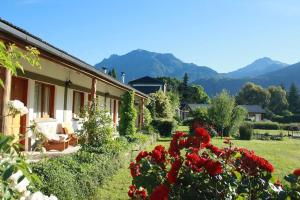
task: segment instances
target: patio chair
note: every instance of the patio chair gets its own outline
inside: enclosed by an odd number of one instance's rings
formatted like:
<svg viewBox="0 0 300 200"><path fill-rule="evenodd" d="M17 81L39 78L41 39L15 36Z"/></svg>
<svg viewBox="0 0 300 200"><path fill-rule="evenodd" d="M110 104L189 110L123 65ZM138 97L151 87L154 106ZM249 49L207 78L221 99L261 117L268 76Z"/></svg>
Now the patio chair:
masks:
<svg viewBox="0 0 300 200"><path fill-rule="evenodd" d="M78 140L79 140L78 136L76 135L71 122L63 122L62 125L63 130L64 134L66 134L70 140L69 143L72 146L76 146L78 144Z"/></svg>
<svg viewBox="0 0 300 200"><path fill-rule="evenodd" d="M36 131L44 136L45 140L43 143L43 145L47 151L54 150L62 151L68 148L70 139L69 139L67 135L63 134L57 134L57 123L56 121L52 119L53 120L48 120L36 121Z"/></svg>

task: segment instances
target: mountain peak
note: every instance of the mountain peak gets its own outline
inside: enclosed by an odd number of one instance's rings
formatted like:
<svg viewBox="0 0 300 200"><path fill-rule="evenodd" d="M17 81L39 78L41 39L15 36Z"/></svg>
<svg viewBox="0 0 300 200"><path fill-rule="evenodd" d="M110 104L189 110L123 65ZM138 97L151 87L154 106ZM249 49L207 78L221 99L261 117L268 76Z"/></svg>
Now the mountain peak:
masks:
<svg viewBox="0 0 300 200"><path fill-rule="evenodd" d="M271 58L267 57L263 57L256 60L250 64L235 71L227 73L227 76L231 78L250 78L265 74L267 73L281 69L287 66L288 66L288 64L280 62L281 61L272 60Z"/></svg>
<svg viewBox="0 0 300 200"><path fill-rule="evenodd" d="M188 73L190 80L195 80L198 78L206 78L213 77L218 75L218 73L210 68L193 64L183 62L170 53L158 53L145 50L141 49L136 49L124 55L115 55L103 60L99 63L95 65L95 68L100 69L104 66L110 69L115 68L117 72L124 71L126 74L126 80L128 81L148 75L153 77L164 76L176 77L182 79L184 73Z"/></svg>

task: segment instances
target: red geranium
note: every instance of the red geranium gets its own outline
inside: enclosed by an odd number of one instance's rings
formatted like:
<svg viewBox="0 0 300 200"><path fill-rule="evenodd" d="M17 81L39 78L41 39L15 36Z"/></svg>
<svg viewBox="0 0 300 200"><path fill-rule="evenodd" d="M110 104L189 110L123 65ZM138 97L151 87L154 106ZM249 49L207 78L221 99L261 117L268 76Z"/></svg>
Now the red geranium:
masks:
<svg viewBox="0 0 300 200"><path fill-rule="evenodd" d="M218 156L222 155L223 154L225 153L217 147L211 144L207 144L209 145L206 145L207 150L208 149L213 153Z"/></svg>
<svg viewBox="0 0 300 200"><path fill-rule="evenodd" d="M142 158L144 158L148 156L148 152L146 151L142 151L137 155L136 160L136 162L140 162Z"/></svg>
<svg viewBox="0 0 300 200"><path fill-rule="evenodd" d="M129 167L131 172L131 176L134 177L141 175L140 174L140 164L136 164L133 162L131 162Z"/></svg>
<svg viewBox="0 0 300 200"><path fill-rule="evenodd" d="M165 147L161 145L157 145L159 146L156 146L152 152L151 157L152 155L152 158L156 161L154 162L161 163L159 164L165 163L166 159L166 154L167 152L165 151Z"/></svg>
<svg viewBox="0 0 300 200"><path fill-rule="evenodd" d="M164 185L159 185L161 186L156 187L152 193L150 197L150 200L168 200L169 189L168 187Z"/></svg>
<svg viewBox="0 0 300 200"><path fill-rule="evenodd" d="M201 128L196 128L195 131L195 136L200 138L201 140L202 146L204 147L210 143L210 138L211 140L209 133L205 130L207 129Z"/></svg>
<svg viewBox="0 0 300 200"><path fill-rule="evenodd" d="M300 176L300 168L295 170L294 170L293 174L297 176Z"/></svg>
<svg viewBox="0 0 300 200"><path fill-rule="evenodd" d="M178 174L182 164L182 161L179 159L175 159L175 160L172 164L171 168L167 175L168 182L171 184L172 184L176 183Z"/></svg>
<svg viewBox="0 0 300 200"><path fill-rule="evenodd" d="M214 176L215 176L222 173L223 169L222 171L222 166L220 162L218 161L208 160L205 165L205 169L206 169L209 175Z"/></svg>
<svg viewBox="0 0 300 200"><path fill-rule="evenodd" d="M139 199L145 200L147 197L147 191L143 188L137 189L135 185L131 185L129 188L128 195L129 197Z"/></svg>

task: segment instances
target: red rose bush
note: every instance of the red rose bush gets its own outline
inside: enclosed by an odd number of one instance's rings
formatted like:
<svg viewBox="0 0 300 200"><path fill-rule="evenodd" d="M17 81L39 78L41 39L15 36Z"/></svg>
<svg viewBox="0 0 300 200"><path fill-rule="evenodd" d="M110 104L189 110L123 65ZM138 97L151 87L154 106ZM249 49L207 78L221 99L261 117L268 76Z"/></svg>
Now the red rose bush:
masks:
<svg viewBox="0 0 300 200"><path fill-rule="evenodd" d="M233 147L229 139L224 140L228 147L220 149L210 143L211 139L209 134L204 128L198 127L189 135L183 132L176 132L173 136L168 151L164 146L160 145L156 146L151 152L141 151L137 156L135 161L130 164L130 169L133 180L128 192L128 196L132 199L145 199L156 200L179 199L283 199L290 198L295 199L300 198L300 191L299 187L300 177L300 169L294 171L294 173L286 177L286 180L292 184L288 189L284 188L281 183L273 177L274 167L267 160L246 149Z"/></svg>

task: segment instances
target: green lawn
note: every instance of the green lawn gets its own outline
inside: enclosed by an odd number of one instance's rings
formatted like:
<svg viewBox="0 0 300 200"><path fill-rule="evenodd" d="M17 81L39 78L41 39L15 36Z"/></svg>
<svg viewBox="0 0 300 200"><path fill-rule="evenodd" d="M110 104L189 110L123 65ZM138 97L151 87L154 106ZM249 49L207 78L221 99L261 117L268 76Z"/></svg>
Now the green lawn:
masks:
<svg viewBox="0 0 300 200"><path fill-rule="evenodd" d="M256 154L266 158L274 165L275 169L275 175L282 179L284 175L291 172L296 168L300 168L300 139L285 139L282 141L273 141L253 140L249 141L233 140L235 146L247 148L256 152ZM128 188L131 183L131 179L130 172L128 168L129 163L127 163L125 167L118 171L117 171L115 176L102 187L98 189L95 199L128 199L127 194ZM218 138L213 138L212 143L219 147L225 146L222 139ZM168 147L171 138L161 138L156 145L161 144ZM180 126L179 129L181 131L188 131L187 127ZM149 146L148 150L152 149L154 145L150 147Z"/></svg>

